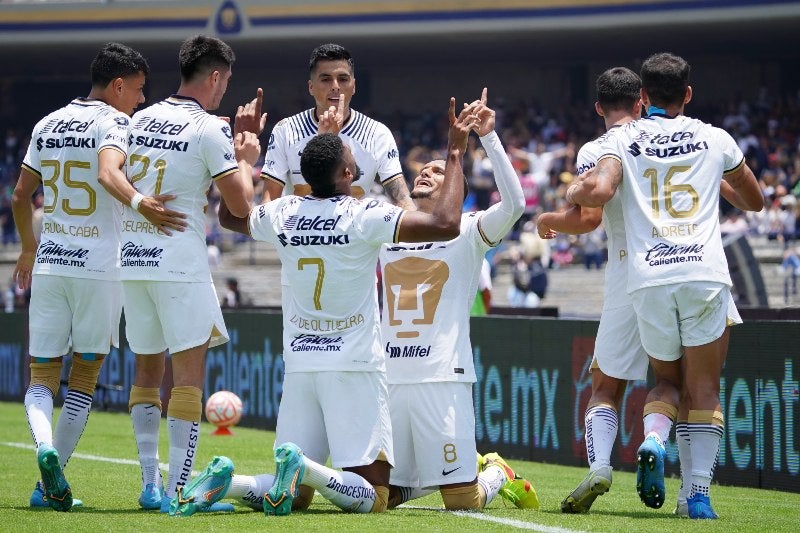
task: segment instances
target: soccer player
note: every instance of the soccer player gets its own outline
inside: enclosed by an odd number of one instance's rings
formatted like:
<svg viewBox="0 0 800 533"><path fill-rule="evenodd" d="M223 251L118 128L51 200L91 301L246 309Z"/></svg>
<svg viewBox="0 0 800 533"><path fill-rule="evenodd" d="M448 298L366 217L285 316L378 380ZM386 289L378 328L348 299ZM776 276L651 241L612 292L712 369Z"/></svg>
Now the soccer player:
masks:
<svg viewBox="0 0 800 533"><path fill-rule="evenodd" d="M684 107L692 98L688 62L671 53L652 54L642 65L642 102L648 109L648 117L627 124L607 138L596 167L567 189L567 202L598 208L611 201L623 179L628 184L620 189L628 252L628 289L637 317L641 339L656 377L656 386L648 396L648 402L658 401L664 408L655 412L652 430L640 447L637 486L644 501L654 507L663 502L663 444L671 427L669 416L677 412L681 382L685 385L690 403L686 428L691 444L692 489L687 502L689 518L717 518L709 500L709 488L723 430L723 417L719 403L720 360L731 283L721 242L718 211L720 176L748 203L756 207L763 200L757 183L734 139L722 130L683 115Z"/></svg>
<svg viewBox="0 0 800 533"><path fill-rule="evenodd" d="M210 495L205 503L198 500L182 507L184 516L224 496L240 498L252 505L260 498L266 515L283 515L310 505L314 490L343 510L362 513L385 511L389 495L389 471L394 461L383 348L380 333L375 270L382 243L452 240L459 232L461 206L464 196L462 159L470 131L479 120L472 103L455 116L455 100L451 98L449 111L450 125L447 159L438 203L431 213L409 211L372 199L361 201L352 196L351 184L359 173L354 156L341 137L333 133L320 134L309 140L301 156L301 172L311 189L309 196L287 195L254 208L247 219L231 216L223 198L219 213L222 226L273 244L280 255L281 269L285 374L277 424L274 454L277 467L276 476L234 476L229 492ZM334 469L323 466L329 456Z"/></svg>
<svg viewBox="0 0 800 533"><path fill-rule="evenodd" d="M192 498L192 491L183 491L191 473L199 437L206 351L229 340L206 258L204 211L209 187L214 183L233 213L243 217L249 212L253 195L251 172L261 150L255 132L232 133L230 124L207 112L217 109L229 83L235 56L231 48L220 39L199 35L183 41L179 53L181 80L177 93L136 113L132 118L127 173L132 184L139 191L123 214L121 241L121 260L127 339L136 358L134 383L131 389L129 403L142 471L142 492L138 501L142 508L169 511L170 499ZM172 207L188 216L186 231L167 236L137 213L136 206L142 194L173 194ZM168 480L164 487L158 465L158 436L162 409L160 394L167 348L171 353L173 381L167 416L170 447ZM223 463L218 471L203 473L192 489L220 482L232 466Z"/></svg>
<svg viewBox="0 0 800 533"><path fill-rule="evenodd" d="M381 327L389 387L389 401L396 466L391 470L389 508L439 489L447 510L483 509L498 493L520 508L539 508L537 494L528 481L518 478L505 461L494 452L481 459L482 472L477 470L473 392L475 374L469 332L470 312L487 250L497 245L523 213L525 202L521 185L495 130L495 112L486 105L485 88L474 112L481 119L475 129L494 169L500 200L487 210L462 214L460 236L447 242L415 244L405 242L382 246L380 257L384 306ZM432 213L440 202L446 165L445 161L435 160L424 165L415 180L411 195L419 213Z"/></svg>
<svg viewBox="0 0 800 533"><path fill-rule="evenodd" d="M590 467L587 476L561 504L562 512L569 513L588 512L595 499L609 490L612 482L611 452L618 430L618 413L628 380L644 380L647 376L647 355L642 348L633 308L626 290L627 274L625 229L618 190L614 198L601 209L572 206L568 211L544 213L539 216L536 226L542 238L553 238L556 231L566 233L584 233L595 229L602 222L609 237L609 261L605 271L604 304L597 336L591 369L592 391L585 414L585 440ZM623 125L641 116L640 77L626 67L614 67L598 76L596 112L604 119L607 133L584 145L578 152L576 167L580 176L595 166L606 138ZM676 418L669 408L654 401L645 405L645 433L649 434L649 425L660 416L653 416L661 406L671 413L670 419ZM732 299L727 319L732 323L742 323ZM722 195L735 204L738 199L723 181Z"/></svg>
<svg viewBox="0 0 800 533"><path fill-rule="evenodd" d="M341 120L339 135L354 155L360 173L354 179L351 189L353 197L361 198L369 192L377 176L387 195L395 204L405 209L414 209L402 171L398 149L390 130L383 124L351 108L350 103L356 89L353 59L348 50L337 44L323 44L312 51L309 64L308 90L315 100L315 107L284 119L277 123L270 136L261 175L269 198L265 194L262 201L278 198L282 193L303 196L310 192L310 188L300 169L300 155L306 143L318 133L320 118L333 107L340 110Z"/></svg>
<svg viewBox="0 0 800 533"><path fill-rule="evenodd" d="M127 151L127 126L134 109L144 101L143 89L150 66L137 50L118 43L108 43L97 53L91 64L91 90L87 98L76 98L66 106L46 116L35 126L13 195L13 214L23 245L12 277L21 289L31 288L29 327L30 383L25 396L26 414L37 451L37 459L42 479L29 499L32 507L48 506L67 512L75 502L63 472L87 423L99 371L111 345L117 347L122 306L119 249L120 206L103 187L109 185L105 177L118 173L117 179L126 185L125 175L111 163ZM149 219L167 230L181 228L180 214L163 208L166 197L146 198L140 207ZM63 356L71 350L73 355L64 407L53 434L52 422L53 400L60 387ZM41 244L34 233L31 197L41 184L45 187ZM135 192L128 183L123 199L130 199Z"/></svg>

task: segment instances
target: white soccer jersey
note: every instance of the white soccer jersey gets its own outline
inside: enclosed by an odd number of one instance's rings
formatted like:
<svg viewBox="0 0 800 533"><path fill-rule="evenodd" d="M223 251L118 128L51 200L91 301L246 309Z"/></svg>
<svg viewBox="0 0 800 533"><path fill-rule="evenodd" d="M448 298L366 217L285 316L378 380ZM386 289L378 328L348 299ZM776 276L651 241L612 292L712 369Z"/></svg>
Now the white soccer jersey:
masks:
<svg viewBox="0 0 800 533"><path fill-rule="evenodd" d="M627 293L627 245L621 198L621 190L618 190L612 199L602 209L602 219L607 238L608 259L604 275L604 296L603 309L612 309L632 304ZM579 176L596 166L597 161L602 152L602 146L608 137L619 128L615 127L594 140L583 145L578 153L576 162L577 172Z"/></svg>
<svg viewBox="0 0 800 533"><path fill-rule="evenodd" d="M343 125L339 135L344 143L350 147L360 172L358 178L353 181L351 188L352 195L360 199L369 192L377 176L383 185L393 177L403 176L396 143L389 129L383 124L355 110L351 110L347 123ZM272 180L284 186L284 194L307 195L311 191L300 171L300 156L308 141L318 133L318 126L315 116L315 109L312 108L282 120L276 124L270 137L261 174L262 178Z"/></svg>
<svg viewBox="0 0 800 533"><path fill-rule="evenodd" d="M403 384L447 381L476 382L470 338L469 311L476 293L483 259L487 251L492 245L483 238L478 223L482 211L462 214L460 236L447 242L417 243L402 243L382 248L380 258L382 273L383 307L382 319L383 349L387 358L387 376L389 384Z"/></svg>
<svg viewBox="0 0 800 533"><path fill-rule="evenodd" d="M33 273L106 280L119 280L119 226L122 207L98 182L98 153L105 149L116 149L124 154L127 150L127 128L131 117L98 100L77 98L64 107L48 115L35 126L22 166L42 179L44 194L44 211L40 241Z"/></svg>
<svg viewBox="0 0 800 533"><path fill-rule="evenodd" d="M213 181L238 171L238 164L234 153L231 130L228 123L208 113L192 98L173 96L136 113L132 118L127 174L134 187L144 195L172 194L178 197L168 202L167 208L186 214L186 231L174 231L170 237L162 233L137 211L126 207L124 211L121 240L122 280L148 280L194 282L212 280L207 259L205 209L207 205L207 193Z"/></svg>
<svg viewBox="0 0 800 533"><path fill-rule="evenodd" d="M283 353L286 372L347 371L383 371L385 367L380 335L376 285L376 265L381 244L395 242L403 209L372 199L361 201L347 195L324 199L291 195L279 198L252 210L249 217L249 230L254 239L272 243L277 250L281 261L282 307L283 311Z"/></svg>
<svg viewBox="0 0 800 533"><path fill-rule="evenodd" d="M609 137L601 158L609 156L621 160L623 168L623 181L621 188L629 255L628 293L644 287L692 281L710 281L731 285L719 229L719 210L718 203L721 175L737 170L744 162L743 154L731 136L723 130L684 116L673 118L657 116L640 119L626 125Z"/></svg>

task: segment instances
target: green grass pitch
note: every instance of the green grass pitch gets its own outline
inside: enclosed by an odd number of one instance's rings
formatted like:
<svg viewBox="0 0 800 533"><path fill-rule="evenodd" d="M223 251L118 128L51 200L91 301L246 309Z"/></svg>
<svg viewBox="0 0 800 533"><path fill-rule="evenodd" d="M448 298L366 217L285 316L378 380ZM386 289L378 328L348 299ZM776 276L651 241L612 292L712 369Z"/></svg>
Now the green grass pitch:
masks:
<svg viewBox="0 0 800 533"><path fill-rule="evenodd" d="M65 472L76 497L84 500L85 506L68 513L58 513L49 509L33 510L28 507L28 498L39 475L22 403L0 403L0 449L3 459L2 490L0 494L0 531L26 532L87 531L234 531L275 530L312 532L349 531L381 532L454 531L458 533L521 530L561 533L589 531L797 531L797 514L800 509L800 494L714 485L711 501L721 518L716 521L692 521L675 517L671 514L680 480L667 479L667 501L661 510L647 509L636 496L634 473L615 472L612 490L596 501L591 513L583 515L565 515L560 512L560 502L585 475L585 469L540 463L510 460L510 465L521 475L532 481L542 502L541 511L521 510L505 504L499 497L481 513L452 513L433 509L442 506L438 493L408 503L414 506L374 515L344 514L317 494L309 511L284 517L267 517L238 504L234 514L197 514L183 519L140 510L137 503L140 486L140 475L130 419L127 414L93 412L76 452ZM195 469L200 471L214 455L226 455L234 460L236 474L273 473L272 447L275 433L247 428L234 428L234 437L211 436L212 427L204 422ZM166 426L162 421L160 452L162 463L168 456Z"/></svg>

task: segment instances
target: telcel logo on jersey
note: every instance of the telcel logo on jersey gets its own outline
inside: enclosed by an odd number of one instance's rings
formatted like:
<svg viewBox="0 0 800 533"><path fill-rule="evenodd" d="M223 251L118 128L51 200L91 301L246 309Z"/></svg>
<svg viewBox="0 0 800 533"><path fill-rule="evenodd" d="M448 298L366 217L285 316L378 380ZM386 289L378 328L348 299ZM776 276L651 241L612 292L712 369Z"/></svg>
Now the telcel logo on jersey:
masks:
<svg viewBox="0 0 800 533"><path fill-rule="evenodd" d="M136 124L136 128L146 132L167 135L178 135L186 129L189 123L182 124L172 123L168 121L162 121L154 118L144 124L140 123Z"/></svg>
<svg viewBox="0 0 800 533"><path fill-rule="evenodd" d="M385 347L385 351L389 358L418 358L427 357L430 355L431 345L425 346L416 345L398 346L394 346L387 342Z"/></svg>
<svg viewBox="0 0 800 533"><path fill-rule="evenodd" d="M79 132L86 132L94 121L94 120L86 122L75 120L71 120L67 121L63 120L59 120L52 128L53 133Z"/></svg>
<svg viewBox="0 0 800 533"><path fill-rule="evenodd" d="M302 230L329 231L335 229L342 215L340 215L335 218L330 219L319 216L312 218L302 216L298 217L294 215L287 218L283 228L285 230Z"/></svg>

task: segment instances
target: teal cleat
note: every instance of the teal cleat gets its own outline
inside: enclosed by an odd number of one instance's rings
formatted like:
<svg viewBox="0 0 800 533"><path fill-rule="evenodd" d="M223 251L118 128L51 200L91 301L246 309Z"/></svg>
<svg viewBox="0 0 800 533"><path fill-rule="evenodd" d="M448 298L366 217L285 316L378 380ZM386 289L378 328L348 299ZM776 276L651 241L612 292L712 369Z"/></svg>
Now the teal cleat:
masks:
<svg viewBox="0 0 800 533"><path fill-rule="evenodd" d="M170 503L169 512L170 516L189 516L199 511L233 511L233 504L215 504L224 497L230 486L233 474L234 464L229 458L222 456L216 456L207 466L203 472L196 477L188 484L177 489L177 493Z"/></svg>
<svg viewBox="0 0 800 533"><path fill-rule="evenodd" d="M290 442L282 445L275 449L274 456L277 467L275 481L272 487L264 496L263 507L265 515L285 516L290 514L293 500L299 494L299 488L305 472L305 467L302 450L296 445Z"/></svg>
<svg viewBox="0 0 800 533"><path fill-rule="evenodd" d="M50 506L45 495L44 488L41 481L37 481L36 485L31 495L29 502L29 506L32 508L49 508ZM83 503L81 499L73 498L72 508L82 507Z"/></svg>
<svg viewBox="0 0 800 533"><path fill-rule="evenodd" d="M147 510L160 510L164 493L163 486L152 483L148 483L142 491L138 500L138 502L141 508Z"/></svg>
<svg viewBox="0 0 800 533"><path fill-rule="evenodd" d="M714 511L711 505L709 497L699 493L696 493L687 499L688 513L688 517L691 519L718 519L718 515Z"/></svg>
<svg viewBox="0 0 800 533"><path fill-rule="evenodd" d="M664 465L665 450L653 437L649 435L639 447L637 457L637 483L636 488L641 500L649 507L658 509L662 506L665 500Z"/></svg>
<svg viewBox="0 0 800 533"><path fill-rule="evenodd" d="M70 487L63 474L57 450L53 446L46 444L40 444L37 453L37 461L42 478L42 482L45 498L50 507L58 511L65 512L70 510L73 504L73 499Z"/></svg>

